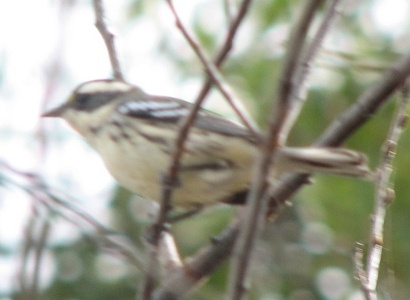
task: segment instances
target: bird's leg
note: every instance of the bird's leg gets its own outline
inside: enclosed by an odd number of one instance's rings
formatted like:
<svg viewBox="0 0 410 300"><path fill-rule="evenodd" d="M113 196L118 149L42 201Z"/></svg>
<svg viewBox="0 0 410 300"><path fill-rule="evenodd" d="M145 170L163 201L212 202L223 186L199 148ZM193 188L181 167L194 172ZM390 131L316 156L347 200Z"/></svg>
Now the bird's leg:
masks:
<svg viewBox="0 0 410 300"><path fill-rule="evenodd" d="M167 218L167 223L171 223L169 224L175 223L182 220L186 219L195 215L201 212L203 208L203 206L199 204L197 204L188 210L181 213L179 213L172 215L168 215Z"/></svg>

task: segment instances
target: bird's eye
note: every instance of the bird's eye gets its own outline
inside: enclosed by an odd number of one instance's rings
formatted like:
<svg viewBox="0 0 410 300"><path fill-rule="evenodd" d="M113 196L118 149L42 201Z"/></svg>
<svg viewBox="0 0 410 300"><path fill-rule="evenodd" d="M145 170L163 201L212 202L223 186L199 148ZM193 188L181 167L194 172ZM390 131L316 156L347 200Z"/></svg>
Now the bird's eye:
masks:
<svg viewBox="0 0 410 300"><path fill-rule="evenodd" d="M90 95L86 94L78 94L75 100L75 101L74 105L77 109L84 110L87 108L89 101Z"/></svg>
<svg viewBox="0 0 410 300"><path fill-rule="evenodd" d="M108 102L111 101L115 100L118 95L118 93L79 93L74 96L74 100L72 106L74 109L84 111L92 111L101 107Z"/></svg>
<svg viewBox="0 0 410 300"><path fill-rule="evenodd" d="M91 102L92 102L90 98L92 97L92 95L86 94L77 94L75 97L73 105L74 108L75 106L75 109L82 110L88 110Z"/></svg>

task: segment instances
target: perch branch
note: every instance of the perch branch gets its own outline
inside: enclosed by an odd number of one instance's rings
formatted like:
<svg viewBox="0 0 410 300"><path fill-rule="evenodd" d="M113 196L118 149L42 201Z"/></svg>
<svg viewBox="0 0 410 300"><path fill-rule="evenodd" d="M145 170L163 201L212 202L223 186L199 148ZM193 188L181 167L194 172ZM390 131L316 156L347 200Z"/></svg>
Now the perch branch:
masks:
<svg viewBox="0 0 410 300"><path fill-rule="evenodd" d="M178 180L177 176L182 155L182 149L190 129L203 102L212 85L213 81L209 76L208 79L198 95L187 117L182 120L175 144L175 150L169 166L164 175L164 184L162 185L160 210L156 221L153 228L152 245L148 258L148 266L153 269L156 261L156 250L159 238L164 227L168 212L170 208L170 200L172 195L173 187L177 184ZM239 10L228 31L228 33L222 47L215 60L215 64L218 68L227 57L232 47L234 37L235 37L239 27L249 7L251 0L244 0ZM148 269L142 291L142 299L149 299L154 286L154 279L149 275L150 271Z"/></svg>
<svg viewBox="0 0 410 300"><path fill-rule="evenodd" d="M405 79L410 73L410 52L403 57L381 76L380 80L367 90L359 97L358 102L354 104L349 108L337 119L333 122L317 141L315 145L326 146L336 146L342 143L372 116L374 115L383 104L387 102L390 96L396 89L400 87ZM202 274L191 278L189 281L184 281L182 274L175 274L169 277L155 293L155 300L172 300L181 299L189 293L226 259L230 256L233 247L238 234L240 223L236 222L225 230L219 237L216 244L212 243L208 245L201 250L190 260L190 264L199 267L188 270L194 274ZM280 204L282 204L298 190L306 181L307 176L294 174L284 177L278 183L271 191L270 212L274 215ZM175 287L183 285L184 293L175 292L171 287ZM196 264L197 260L199 261L206 256L206 261Z"/></svg>
<svg viewBox="0 0 410 300"><path fill-rule="evenodd" d="M298 22L293 30L291 35L293 38L289 45L276 97L276 107L271 112L268 127L267 138L261 147L260 154L256 163L256 171L247 200L246 214L244 220L234 252L229 281L228 292L230 299L239 300L243 298L245 293L244 282L248 272L251 255L260 223L264 218L267 201L263 202L263 195L267 192L268 186L267 179L271 166L271 158L283 139L282 130L290 111L291 105L291 95L293 88L295 77L295 70L300 59L308 28L309 28L314 16L322 1L318 1L312 0L306 5Z"/></svg>
<svg viewBox="0 0 410 300"><path fill-rule="evenodd" d="M93 0L93 5L96 19L95 24L96 27L99 31L103 39L107 49L113 73L114 78L118 80L124 80L123 74L121 70L117 52L114 41L114 35L108 28L105 22L105 12L104 7L101 0Z"/></svg>

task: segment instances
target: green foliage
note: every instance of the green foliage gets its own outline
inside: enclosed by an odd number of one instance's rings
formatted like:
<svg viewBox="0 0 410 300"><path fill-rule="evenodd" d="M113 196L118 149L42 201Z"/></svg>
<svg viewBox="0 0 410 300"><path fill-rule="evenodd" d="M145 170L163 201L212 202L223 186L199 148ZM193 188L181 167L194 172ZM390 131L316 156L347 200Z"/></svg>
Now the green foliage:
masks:
<svg viewBox="0 0 410 300"><path fill-rule="evenodd" d="M329 266L338 268L353 278L352 250L357 242L367 244L374 198L374 187L371 182L335 177L316 176L313 185L305 187L292 199L293 207L284 207L279 218L272 224L268 224L260 242L262 254L256 253L255 266L251 278L253 286L250 290L251 299L258 299L271 294L281 295L285 299L289 299L299 291L307 292L314 299L326 299L318 287L318 274ZM313 81L314 87L309 91L308 100L290 135L289 144L297 146L308 145L314 142L328 125L360 97L366 89L375 84L386 66L390 65L398 55L391 37L365 34L358 12L342 16L333 31L343 37L348 36L351 44L338 51L323 49L318 63L312 66L313 78L317 70L330 77L336 75L340 82L334 85L320 80ZM266 33L284 24L289 27L295 22L304 1L266 1L254 1L245 23L251 24L251 43L245 50L235 52L220 70L250 108L257 123L264 127L271 108L275 106L275 95L285 53L262 45L268 39ZM111 269L96 269L98 257L102 252L100 245L92 239L82 236L79 240L61 247L48 247L54 252L59 267L60 260L67 251L75 254L81 269L79 275L69 280L61 278L62 269L58 269L51 285L42 292L41 299L134 299L142 279L142 273L126 267L123 275L113 279L106 279L97 272L110 273ZM382 281L390 279L385 269L393 269L395 281L402 286L400 299L408 299L410 294L410 236L409 232L410 206L409 172L410 156L406 153L410 147L410 137L407 130L400 142L395 162L394 183L396 194L395 202L389 208L386 233ZM175 224L172 229L183 257L191 256L227 225L235 210L222 205ZM386 136L395 107L393 102L386 105L347 141L347 146L364 152L369 156L371 167L376 168L380 160L380 150ZM132 201L136 201L130 193L121 188L117 188L110 202L111 225L116 230L131 239L135 245L142 247L144 231L148 223L137 219L132 211ZM167 57L175 68L181 80L202 76L202 68L195 56L178 56L164 33L159 40L158 54ZM225 262L190 299L223 299L223 294L226 290L229 262ZM197 18L188 27L211 58L220 46L220 34L203 27ZM306 229L313 223L319 224L331 232L331 241L325 250L316 252L309 248L304 238ZM158 9L162 1L132 0L127 13L131 27L134 20L150 17L149 10ZM347 291L340 299L347 299L357 285L352 278ZM299 269L289 267L301 257L306 258ZM215 9L222 9L221 1L215 1ZM5 252L0 243L0 255ZM394 292L386 286L386 293ZM355 49L349 53L349 46ZM4 77L0 71L0 81Z"/></svg>

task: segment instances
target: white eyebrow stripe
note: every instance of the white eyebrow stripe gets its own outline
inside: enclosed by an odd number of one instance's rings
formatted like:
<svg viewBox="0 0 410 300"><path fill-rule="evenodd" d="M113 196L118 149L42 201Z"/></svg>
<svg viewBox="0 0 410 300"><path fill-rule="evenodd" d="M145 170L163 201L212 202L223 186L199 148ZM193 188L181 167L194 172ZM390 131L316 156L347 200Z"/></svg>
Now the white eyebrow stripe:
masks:
<svg viewBox="0 0 410 300"><path fill-rule="evenodd" d="M96 81L94 82L89 82L81 86L77 89L77 93L84 94L88 93L109 92L124 92L129 91L133 89L133 86L130 85L126 83L118 81L111 82L101 81Z"/></svg>

